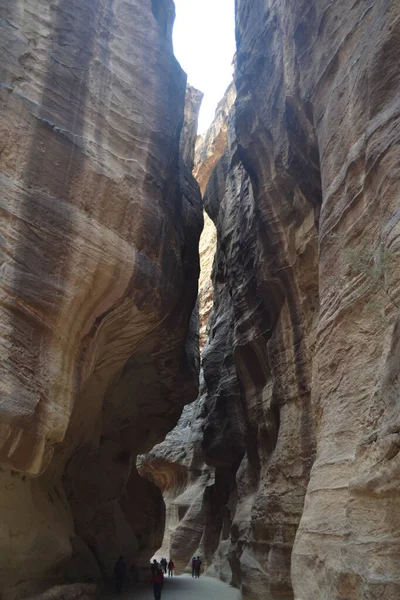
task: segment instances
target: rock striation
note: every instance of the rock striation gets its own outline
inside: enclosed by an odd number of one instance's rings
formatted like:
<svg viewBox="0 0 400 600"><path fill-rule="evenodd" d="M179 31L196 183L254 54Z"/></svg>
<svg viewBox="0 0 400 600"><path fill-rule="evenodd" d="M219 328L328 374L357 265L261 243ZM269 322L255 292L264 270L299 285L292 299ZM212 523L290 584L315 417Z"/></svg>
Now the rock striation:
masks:
<svg viewBox="0 0 400 600"><path fill-rule="evenodd" d="M164 441L153 448L149 453L138 458L138 469L141 475L157 486L162 492L166 507L166 516L164 538L156 556L172 558L178 574L190 569L190 560L193 555L203 554L202 542L207 510L207 495L215 480L214 470L205 464L202 448L204 413L204 397L200 396L195 402L185 407L180 420L174 429L169 433Z"/></svg>
<svg viewBox="0 0 400 600"><path fill-rule="evenodd" d="M215 166L223 154L227 143L227 135L228 121L236 96L235 87L233 81L227 89L223 98L217 107L214 119L207 132L197 137L193 173L200 187L201 193L204 194L210 176ZM203 350L208 337L207 326L213 302L213 288L211 278L213 262L216 249L216 227L206 212L204 212L204 227L201 235L199 248L200 258L199 301L200 333L200 349Z"/></svg>
<svg viewBox="0 0 400 600"><path fill-rule="evenodd" d="M227 129L227 144L205 187L204 206L217 228L217 247L213 271L213 303L202 361L205 388L196 428L202 431L202 453L211 474L204 490L200 549L211 573L240 588L245 599L290 600L396 600L400 594L399 569L399 446L400 242L399 163L400 117L399 68L396 53L400 39L400 5L392 2L276 2L261 0L236 0L237 66L235 80L237 96Z"/></svg>
<svg viewBox="0 0 400 600"><path fill-rule="evenodd" d="M159 488L138 476L135 466L136 454L149 450L177 423L183 404L196 398L198 387L198 350L196 301L199 269L198 242L202 226L201 195L191 173L193 126L199 93L189 111L193 123L182 131L187 78L174 58L171 39L174 10L173 0L124 0L60 0L54 4L41 0L0 1L1 40L0 141L2 204L1 273L0 484L1 488L0 585L6 599L39 592L51 583L88 581L111 575L115 557L122 552L138 572L162 541L164 507Z"/></svg>
<svg viewBox="0 0 400 600"><path fill-rule="evenodd" d="M217 226L218 244L214 274L214 298L209 341L202 359L207 390L204 447L206 462L216 468L216 487L220 481L219 515L211 525L212 571L239 586L247 597L347 600L351 598L396 599L399 594L398 565L398 443L398 367L400 270L399 155L399 70L393 54L399 40L400 9L389 2L341 4L327 2L294 4L238 0L237 5L237 96L227 151L212 174L205 195L205 207Z"/></svg>

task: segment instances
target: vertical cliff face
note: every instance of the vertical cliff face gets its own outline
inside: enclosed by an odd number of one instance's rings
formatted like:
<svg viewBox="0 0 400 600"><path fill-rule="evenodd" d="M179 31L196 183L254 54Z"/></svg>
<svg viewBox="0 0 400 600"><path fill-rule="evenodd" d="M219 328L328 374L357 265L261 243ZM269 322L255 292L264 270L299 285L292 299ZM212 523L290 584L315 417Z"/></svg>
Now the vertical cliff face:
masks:
<svg viewBox="0 0 400 600"><path fill-rule="evenodd" d="M213 465L216 471L213 519L206 527L206 547L213 572L241 587L247 597L290 597L290 557L296 531L301 515L305 491L314 455L314 435L311 402L311 370L318 304L317 248L318 180L311 166L308 183L315 186L315 202L306 198L294 180L287 177L284 189L280 189L281 180L268 177L269 188L278 187L271 200L261 196L267 182L253 183L240 158L241 152L234 130L237 114L233 114L229 143L225 153L212 175L205 194L205 207L217 226L218 245L214 270L214 304L210 325L210 338L203 355L203 365L207 394L203 445L207 464Z"/></svg>
<svg viewBox="0 0 400 600"><path fill-rule="evenodd" d="M1 21L0 150L3 209L2 236L1 332L0 477L1 488L0 583L2 590L18 587L20 594L33 590L38 581L92 578L109 574L116 555L122 552L139 567L161 542L163 504L159 489L137 476L134 458L162 439L178 419L184 403L197 396L198 365L195 305L199 269L198 242L202 224L200 193L179 151L180 142L190 155L190 142L180 141L187 79L173 56L171 35L174 12L173 1L60 0L53 4L39 0L0 2Z"/></svg>
<svg viewBox="0 0 400 600"><path fill-rule="evenodd" d="M151 452L141 457L138 462L139 472L162 491L166 507L166 524L163 542L158 551L158 555L173 558L178 574L190 567L190 560L193 555L203 554L202 542L203 538L203 530L207 512L206 507L207 492L214 483L214 470L205 464L202 448L204 413L204 397L200 397L197 401L186 407L177 425L164 441L153 448Z"/></svg>
<svg viewBox="0 0 400 600"><path fill-rule="evenodd" d="M203 195L212 172L225 150L227 139L228 119L235 101L236 95L235 83L231 83L217 107L214 120L205 134L197 137L193 174L199 185ZM204 216L204 226L200 240L199 250L200 254L199 305L200 329L200 348L202 352L208 338L207 326L213 303L213 288L211 279L213 262L216 250L216 229L214 223L205 211Z"/></svg>
<svg viewBox="0 0 400 600"><path fill-rule="evenodd" d="M202 359L207 390L203 446L207 463L215 468L214 516L206 522L206 549L212 553L212 571L240 586L247 597L321 599L398 598L398 534L398 408L399 280L399 69L393 53L399 41L400 10L392 2L347 5L322 1L316 4L238 0L236 4L237 62L237 98L226 152L211 176L205 195L205 207L217 226L218 247L214 269L214 304L210 325L210 338Z"/></svg>

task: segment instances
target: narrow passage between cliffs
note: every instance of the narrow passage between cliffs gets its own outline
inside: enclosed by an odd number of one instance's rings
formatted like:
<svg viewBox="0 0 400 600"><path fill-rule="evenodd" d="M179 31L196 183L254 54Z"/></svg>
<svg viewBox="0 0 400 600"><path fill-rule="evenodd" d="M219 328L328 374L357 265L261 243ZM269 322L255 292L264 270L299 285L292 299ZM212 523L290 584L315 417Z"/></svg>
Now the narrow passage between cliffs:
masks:
<svg viewBox="0 0 400 600"><path fill-rule="evenodd" d="M216 579L208 577L201 577L195 580L188 575L183 575L171 578L166 578L163 588L161 600L185 600L189 598L192 600L239 600L240 595L238 590ZM132 591L123 593L120 597L126 600L153 600L153 595L150 583L147 586L143 584L137 587ZM110 595L105 597L112 597Z"/></svg>

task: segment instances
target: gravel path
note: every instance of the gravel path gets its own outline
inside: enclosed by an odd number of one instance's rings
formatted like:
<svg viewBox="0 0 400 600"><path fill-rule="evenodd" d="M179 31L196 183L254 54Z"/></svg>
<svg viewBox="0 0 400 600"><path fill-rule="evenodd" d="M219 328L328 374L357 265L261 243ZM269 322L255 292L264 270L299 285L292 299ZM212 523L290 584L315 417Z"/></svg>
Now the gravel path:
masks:
<svg viewBox="0 0 400 600"><path fill-rule="evenodd" d="M172 578L165 578L161 600L240 600L240 595L239 591L224 583L213 578L201 576L199 579L194 579L188 575L184 575ZM152 586L149 583L149 587L139 587L121 596L121 600L153 600Z"/></svg>

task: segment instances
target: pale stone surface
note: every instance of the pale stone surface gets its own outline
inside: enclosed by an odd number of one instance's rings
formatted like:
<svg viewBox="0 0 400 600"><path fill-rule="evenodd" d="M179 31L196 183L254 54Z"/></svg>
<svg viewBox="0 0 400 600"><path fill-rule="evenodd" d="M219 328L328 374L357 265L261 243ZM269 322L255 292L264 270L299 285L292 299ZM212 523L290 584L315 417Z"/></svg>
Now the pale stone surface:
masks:
<svg viewBox="0 0 400 600"><path fill-rule="evenodd" d="M199 269L198 240L202 225L200 192L179 152L187 79L173 56L171 39L174 10L173 0L61 0L53 4L43 0L0 1L1 34L0 125L0 154L2 207L1 266L0 489L0 587L10 592L21 583L18 593L25 594L48 579L77 581L109 574L120 551L140 569L162 540L163 504L158 488L138 476L133 466L137 452L149 451L178 420L183 404L196 398L198 385L198 356L195 305ZM192 155L189 141L182 146Z"/></svg>
<svg viewBox="0 0 400 600"><path fill-rule="evenodd" d="M236 96L236 91L233 82L228 88L223 98L217 106L215 117L206 134L197 137L196 148L193 173L200 187L203 195L212 171L224 152L226 146L228 119L233 107ZM199 248L200 258L199 301L200 332L200 350L204 348L208 337L207 326L213 302L213 289L211 276L217 241L215 225L205 211L204 216L204 227L201 235Z"/></svg>
<svg viewBox="0 0 400 600"><path fill-rule="evenodd" d="M139 472L157 485L162 491L166 507L166 526L163 543L155 556L172 558L178 574L190 568L190 561L193 555L204 554L201 546L205 516L204 500L207 488L214 483L213 469L205 466L202 448L202 428L204 417L203 399L200 397L197 401L186 407L176 427L167 435L165 440L153 448L151 452L138 458Z"/></svg>

